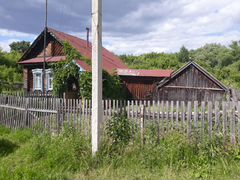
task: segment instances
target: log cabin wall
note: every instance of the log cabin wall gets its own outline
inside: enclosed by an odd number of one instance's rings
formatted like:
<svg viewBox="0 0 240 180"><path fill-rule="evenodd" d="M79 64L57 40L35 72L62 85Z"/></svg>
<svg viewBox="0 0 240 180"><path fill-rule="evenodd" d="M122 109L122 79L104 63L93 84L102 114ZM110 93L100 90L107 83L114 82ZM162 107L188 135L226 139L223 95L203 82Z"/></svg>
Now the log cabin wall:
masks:
<svg viewBox="0 0 240 180"><path fill-rule="evenodd" d="M23 79L24 77L24 91L32 93L33 91L33 77L32 70L35 69L42 69L43 67L42 63L38 63L38 64L29 65L25 65L24 68ZM60 56L64 55L63 50L63 45L51 36L49 32L47 35L47 40L46 55L47 57L54 56ZM29 59L37 57L42 57L44 56L43 47L43 38L41 38L38 43L35 47L31 49L30 53L25 57ZM45 82L45 88L47 83L48 82ZM45 67L48 68L50 67Z"/></svg>

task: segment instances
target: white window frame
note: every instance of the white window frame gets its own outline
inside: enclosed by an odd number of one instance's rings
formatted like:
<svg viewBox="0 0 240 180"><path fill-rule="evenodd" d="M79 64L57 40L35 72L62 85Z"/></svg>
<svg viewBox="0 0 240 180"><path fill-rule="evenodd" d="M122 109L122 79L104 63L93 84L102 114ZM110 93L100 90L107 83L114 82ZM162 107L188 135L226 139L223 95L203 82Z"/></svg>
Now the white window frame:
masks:
<svg viewBox="0 0 240 180"><path fill-rule="evenodd" d="M33 78L33 90L36 91L34 90L38 90L42 91L42 77L43 73L42 75L42 69L34 69L32 70ZM36 74L40 74L40 78L41 76L40 81L40 87L36 87Z"/></svg>
<svg viewBox="0 0 240 180"><path fill-rule="evenodd" d="M53 73L52 69L47 69L46 72L46 78L47 84L46 82L47 86L47 91L52 91L53 89ZM50 80L52 81L51 85L52 83L52 87L50 87ZM50 74L52 74L51 78L50 79Z"/></svg>

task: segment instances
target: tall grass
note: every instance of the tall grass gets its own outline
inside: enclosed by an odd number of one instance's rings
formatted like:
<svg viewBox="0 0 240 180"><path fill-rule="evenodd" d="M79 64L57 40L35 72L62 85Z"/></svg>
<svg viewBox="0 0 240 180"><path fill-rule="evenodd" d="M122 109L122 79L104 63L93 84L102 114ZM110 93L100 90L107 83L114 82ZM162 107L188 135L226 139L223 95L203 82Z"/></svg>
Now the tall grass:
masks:
<svg viewBox="0 0 240 180"><path fill-rule="evenodd" d="M151 130L147 131L147 137L145 146L141 145L140 139L135 139L134 144L130 139L126 142L126 138L121 138L111 135L111 131L116 127L120 127L119 124L115 125L111 123L111 127L106 135L102 140L100 150L95 158L91 156L91 147L90 138L85 136L73 129L65 129L59 136L53 136L48 133L37 134L29 130L25 130L11 131L8 129L0 127L0 179L96 179L240 179L240 152L238 147L223 143L222 138L216 138L211 140L207 138L200 142L197 137L190 140L184 135L174 132L167 134L158 142L157 138L154 140L150 140ZM122 125L123 128L130 130L126 124ZM124 119L120 123L125 123ZM117 138L118 142L114 143Z"/></svg>

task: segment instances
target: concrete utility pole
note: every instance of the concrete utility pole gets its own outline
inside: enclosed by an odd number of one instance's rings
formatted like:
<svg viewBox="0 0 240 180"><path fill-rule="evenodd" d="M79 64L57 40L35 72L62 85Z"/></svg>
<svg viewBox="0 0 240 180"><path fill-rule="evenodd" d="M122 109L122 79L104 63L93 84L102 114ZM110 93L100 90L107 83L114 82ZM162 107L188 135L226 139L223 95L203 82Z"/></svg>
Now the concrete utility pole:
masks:
<svg viewBox="0 0 240 180"><path fill-rule="evenodd" d="M102 0L92 0L92 127L91 125L92 131L92 152L94 156L98 150L99 146L99 133L100 127L99 127L102 120Z"/></svg>

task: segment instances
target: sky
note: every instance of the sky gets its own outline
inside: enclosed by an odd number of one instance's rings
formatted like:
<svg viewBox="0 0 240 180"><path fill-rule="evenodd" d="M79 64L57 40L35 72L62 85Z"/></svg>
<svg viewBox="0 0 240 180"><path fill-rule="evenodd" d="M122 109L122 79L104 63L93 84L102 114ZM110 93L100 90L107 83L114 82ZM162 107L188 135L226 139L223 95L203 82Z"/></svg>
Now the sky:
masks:
<svg viewBox="0 0 240 180"><path fill-rule="evenodd" d="M240 40L240 0L103 0L103 46L116 54L134 54L136 55L151 52L177 52L183 45L189 49L195 49L200 47L207 43L220 43L227 46L234 40ZM32 42L44 28L45 10L45 0L0 0L0 46L5 52L10 50L9 44L14 41L19 41L23 40ZM86 40L86 27L91 27L91 0L48 0L49 4L48 17L48 26L55 29L74 35Z"/></svg>

